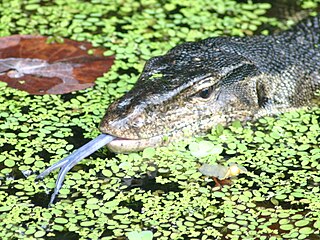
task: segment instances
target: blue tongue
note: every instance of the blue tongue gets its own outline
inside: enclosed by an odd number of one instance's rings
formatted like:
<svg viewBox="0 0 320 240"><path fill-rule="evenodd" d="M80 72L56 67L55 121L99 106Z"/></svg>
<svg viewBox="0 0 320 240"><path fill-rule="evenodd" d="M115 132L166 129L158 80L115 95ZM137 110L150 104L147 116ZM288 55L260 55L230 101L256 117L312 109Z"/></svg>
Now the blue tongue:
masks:
<svg viewBox="0 0 320 240"><path fill-rule="evenodd" d="M70 169L83 159L90 155L94 152L101 148L116 138L116 137L110 135L104 134L100 134L100 135L75 151L71 154L48 168L36 177L37 179L42 178L43 178L51 172L56 169L61 167L60 171L57 178L56 185L56 186L50 200L49 206L52 204L61 187L67 173Z"/></svg>

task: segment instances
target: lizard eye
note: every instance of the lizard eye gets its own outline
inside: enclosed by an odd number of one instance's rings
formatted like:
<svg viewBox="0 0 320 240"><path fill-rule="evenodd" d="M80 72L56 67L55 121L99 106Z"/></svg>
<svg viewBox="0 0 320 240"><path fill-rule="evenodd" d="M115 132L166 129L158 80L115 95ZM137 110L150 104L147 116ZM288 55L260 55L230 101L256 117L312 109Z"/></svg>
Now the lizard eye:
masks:
<svg viewBox="0 0 320 240"><path fill-rule="evenodd" d="M214 87L212 86L209 87L204 89L200 92L199 91L198 96L204 99L208 99L211 95L214 89Z"/></svg>

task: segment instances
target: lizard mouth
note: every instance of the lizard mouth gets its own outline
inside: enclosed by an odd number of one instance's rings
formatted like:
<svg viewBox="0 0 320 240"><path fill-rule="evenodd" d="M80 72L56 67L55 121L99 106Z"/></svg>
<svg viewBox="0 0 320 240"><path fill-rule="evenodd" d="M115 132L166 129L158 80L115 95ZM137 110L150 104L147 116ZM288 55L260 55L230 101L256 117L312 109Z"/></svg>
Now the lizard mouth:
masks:
<svg viewBox="0 0 320 240"><path fill-rule="evenodd" d="M164 135L159 135L153 137L142 139L132 139L117 137L117 138L106 145L109 150L116 153L125 153L137 151L140 151L148 147L156 147L164 144Z"/></svg>
<svg viewBox="0 0 320 240"><path fill-rule="evenodd" d="M179 128L159 135L151 136L148 138L138 138L136 139L126 138L108 133L105 133L117 137L106 145L109 150L116 153L122 153L137 152L142 150L148 147L157 147L166 145L171 142L178 140L182 138L187 138L192 136L196 133L200 134L199 129L197 132L194 128L192 132L189 127L189 132L184 130L186 130L188 126L192 125L196 122L192 122L191 124L182 126Z"/></svg>

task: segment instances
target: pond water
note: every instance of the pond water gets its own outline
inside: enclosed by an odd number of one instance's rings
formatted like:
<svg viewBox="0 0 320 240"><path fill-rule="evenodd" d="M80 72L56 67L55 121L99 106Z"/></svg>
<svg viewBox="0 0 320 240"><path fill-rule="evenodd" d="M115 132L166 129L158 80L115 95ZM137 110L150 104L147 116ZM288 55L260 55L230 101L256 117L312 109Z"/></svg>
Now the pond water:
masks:
<svg viewBox="0 0 320 240"><path fill-rule="evenodd" d="M97 80L95 87L65 95L31 96L24 92L9 88L0 82L0 151L0 239L37 238L42 239L126 239L126 235L137 232L135 240L151 231L155 239L254 239L258 236L262 239L320 239L320 180L319 117L320 111L318 107L285 113L276 117L266 117L254 122L243 125L236 123L226 127L219 126L204 136L182 141L164 148L150 149L137 153L115 155L103 148L77 165L68 174L55 204L47 208L58 172L53 172L42 180L35 180L36 175L49 166L57 162L99 134L97 126L108 105L133 86L147 59L164 53L178 43L222 35L248 35L258 32L265 32L285 27L286 23L265 16L274 16L275 8L268 14L269 5L264 1L200 1L196 4L189 1L160 1L156 0L134 1L113 1L94 0L90 1L8 1L0 4L0 36L16 34L36 34L65 37L80 41L86 40L107 48L106 55L116 55L116 60L110 71ZM198 170L202 164L227 164L235 161L249 171L232 179L232 184L216 189L212 179L201 174ZM202 141L208 141L224 149L221 153L204 156L200 158L195 157L189 147L190 142L198 143ZM319 1L302 1L301 3L315 11Z"/></svg>

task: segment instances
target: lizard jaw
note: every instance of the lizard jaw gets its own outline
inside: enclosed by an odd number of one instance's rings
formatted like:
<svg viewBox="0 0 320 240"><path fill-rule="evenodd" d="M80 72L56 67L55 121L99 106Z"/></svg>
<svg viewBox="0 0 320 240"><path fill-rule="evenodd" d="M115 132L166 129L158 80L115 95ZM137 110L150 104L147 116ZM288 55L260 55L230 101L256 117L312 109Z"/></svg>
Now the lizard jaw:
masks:
<svg viewBox="0 0 320 240"><path fill-rule="evenodd" d="M142 139L133 139L117 138L106 145L109 150L116 153L126 153L140 151L148 147L156 147L162 145L165 141L163 136L162 135L158 135L150 138Z"/></svg>

